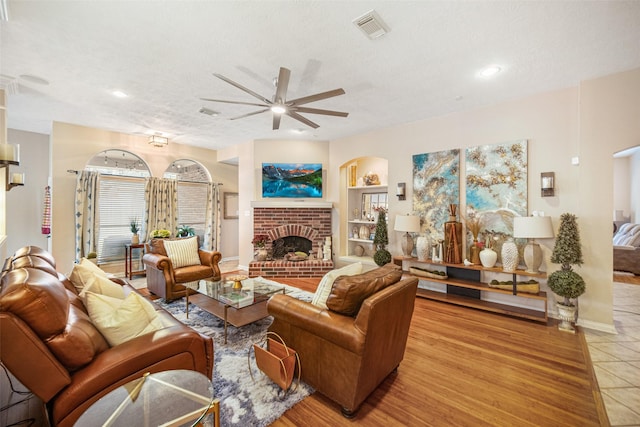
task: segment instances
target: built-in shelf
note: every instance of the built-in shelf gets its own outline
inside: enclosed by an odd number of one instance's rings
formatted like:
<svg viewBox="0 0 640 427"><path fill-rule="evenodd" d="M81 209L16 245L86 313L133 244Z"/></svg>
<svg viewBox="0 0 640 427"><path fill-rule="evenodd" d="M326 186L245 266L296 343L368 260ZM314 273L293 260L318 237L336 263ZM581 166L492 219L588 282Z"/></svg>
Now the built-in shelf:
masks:
<svg viewBox="0 0 640 427"><path fill-rule="evenodd" d="M517 292L517 277L522 276L543 279L547 277L545 272L534 273L523 270L508 272L496 267L489 268L477 265L469 265L427 261L420 261L416 258L403 257L393 257L394 263L403 267L405 277L412 276L431 285L430 287L419 287L416 296L458 305L546 323L548 319L547 302L547 293L543 291L537 293ZM511 275L514 287L510 289L502 289L491 287L481 279L483 273L499 273ZM412 275L408 271L407 265L413 266L420 265L427 265L447 273L448 278L442 279ZM503 295L503 298L518 301L526 300L533 301L540 301L535 308L524 307L515 302L502 302L490 301L487 295Z"/></svg>

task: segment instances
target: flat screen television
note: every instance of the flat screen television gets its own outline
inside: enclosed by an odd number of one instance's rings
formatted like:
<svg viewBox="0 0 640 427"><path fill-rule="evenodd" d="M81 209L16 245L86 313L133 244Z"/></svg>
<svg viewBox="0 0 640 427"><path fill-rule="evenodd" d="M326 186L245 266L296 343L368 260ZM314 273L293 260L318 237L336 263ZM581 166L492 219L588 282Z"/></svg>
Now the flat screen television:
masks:
<svg viewBox="0 0 640 427"><path fill-rule="evenodd" d="M323 189L322 174L322 163L262 163L262 198L321 198Z"/></svg>

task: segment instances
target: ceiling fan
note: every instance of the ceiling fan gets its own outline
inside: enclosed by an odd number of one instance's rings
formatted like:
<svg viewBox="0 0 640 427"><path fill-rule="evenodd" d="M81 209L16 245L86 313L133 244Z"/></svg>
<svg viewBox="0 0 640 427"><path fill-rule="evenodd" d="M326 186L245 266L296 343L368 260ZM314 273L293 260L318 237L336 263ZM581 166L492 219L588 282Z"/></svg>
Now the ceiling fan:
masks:
<svg viewBox="0 0 640 427"><path fill-rule="evenodd" d="M214 73L215 76L260 100L263 103L256 103L205 98L200 99L207 101L264 107L263 109L235 117L230 119L233 120L263 113L271 110L273 113L273 130L279 129L281 119L283 114L301 122L315 129L319 127L319 125L299 114L304 113L325 115L343 117L347 117L349 113L336 111L305 107L303 105L313 102L345 94L345 91L341 88L328 91L295 99L286 99L287 90L290 76L290 70L281 66L279 72L278 78L274 79L276 90L272 100L270 100L243 86L219 74Z"/></svg>

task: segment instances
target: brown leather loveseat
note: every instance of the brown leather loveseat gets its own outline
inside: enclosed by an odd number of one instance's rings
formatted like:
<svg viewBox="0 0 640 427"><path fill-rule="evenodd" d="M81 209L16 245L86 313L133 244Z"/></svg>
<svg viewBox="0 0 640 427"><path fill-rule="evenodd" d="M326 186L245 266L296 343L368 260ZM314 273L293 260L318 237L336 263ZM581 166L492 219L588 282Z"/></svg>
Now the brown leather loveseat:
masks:
<svg viewBox="0 0 640 427"><path fill-rule="evenodd" d="M275 319L269 329L280 335L286 343L298 352L300 358L302 380L327 397L341 405L343 415L351 418L370 393L374 391L385 378L398 367L403 358L415 302L418 280L413 278L401 280L402 273L399 266L387 265L359 275L338 277L333 284L326 304L329 309L324 309L310 303L298 300L287 295L274 295L267 304L268 313Z"/></svg>
<svg viewBox="0 0 640 427"><path fill-rule="evenodd" d="M179 267L174 266L165 249L165 241L179 239L164 239L154 238L144 245L146 253L142 257L146 269L147 287L151 292L167 301L171 301L185 296L187 288L183 284L205 279L220 280L221 274L218 264L222 257L221 253L216 251L206 251L202 249L197 249L199 260L195 263Z"/></svg>
<svg viewBox="0 0 640 427"><path fill-rule="evenodd" d="M151 304L161 324L159 329L141 335L111 347L93 323L75 287L67 277L56 271L54 258L47 252L37 247L24 247L5 261L0 282L0 359L15 377L46 404L50 423L54 426L72 426L85 410L108 392L144 374L175 369L197 370L211 379L213 364L213 343L211 338L202 335L183 324L157 305ZM125 295L136 291L124 281L111 279L121 285Z"/></svg>

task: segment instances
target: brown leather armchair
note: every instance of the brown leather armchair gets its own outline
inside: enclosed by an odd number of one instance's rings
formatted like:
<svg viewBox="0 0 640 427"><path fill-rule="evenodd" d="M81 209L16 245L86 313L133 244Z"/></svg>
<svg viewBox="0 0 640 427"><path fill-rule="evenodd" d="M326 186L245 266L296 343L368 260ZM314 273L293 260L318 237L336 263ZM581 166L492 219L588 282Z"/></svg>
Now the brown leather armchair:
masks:
<svg viewBox="0 0 640 427"><path fill-rule="evenodd" d="M285 295L274 295L267 304L268 313L275 319L269 329L280 335L286 343L298 352L302 367L301 372L302 380L330 399L341 405L343 416L352 417L369 394L374 391L385 378L398 367L403 358L415 301L418 278L400 280L402 272L390 265L356 276L341 276L335 281L327 303L330 309L324 309ZM376 281L385 281L380 288L361 302L352 300L359 298L357 292L345 291L351 284L362 290ZM342 288L342 301L352 299L345 304L355 309L355 315L342 314L333 310L336 306L335 295Z"/></svg>
<svg viewBox="0 0 640 427"><path fill-rule="evenodd" d="M165 239L151 239L145 246L145 253L142 258L146 268L147 288L151 292L167 301L171 301L185 296L188 288L183 284L205 279L220 280L221 275L218 263L222 257L220 252L198 249L200 264L174 268L164 246ZM189 289L190 294L196 291Z"/></svg>
<svg viewBox="0 0 640 427"><path fill-rule="evenodd" d="M57 427L73 426L82 413L101 397L147 372L153 373L173 369L185 369L197 371L211 378L214 360L212 338L202 335L180 322L162 308L153 305L164 327L111 347L92 322L73 284L46 261L47 257L37 250L20 250L6 263L0 284L0 360L19 381L47 405L50 424ZM112 279L122 285L125 295L136 291L122 280Z"/></svg>

